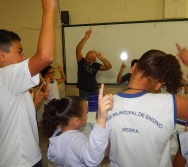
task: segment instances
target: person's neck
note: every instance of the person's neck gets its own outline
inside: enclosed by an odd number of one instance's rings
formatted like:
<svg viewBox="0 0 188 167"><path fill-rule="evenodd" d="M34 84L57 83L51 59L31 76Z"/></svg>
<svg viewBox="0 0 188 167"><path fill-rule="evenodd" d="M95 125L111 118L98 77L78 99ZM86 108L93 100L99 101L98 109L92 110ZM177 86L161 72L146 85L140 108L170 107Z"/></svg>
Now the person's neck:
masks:
<svg viewBox="0 0 188 167"><path fill-rule="evenodd" d="M61 133L63 133L69 130L79 130L79 128L75 126L68 125L66 126L61 126Z"/></svg>
<svg viewBox="0 0 188 167"><path fill-rule="evenodd" d="M128 86L124 91L125 92L133 92L131 93L138 92L147 91L147 90L140 88L132 87Z"/></svg>
<svg viewBox="0 0 188 167"><path fill-rule="evenodd" d="M147 85L148 87L148 82L146 78L143 78L141 73L137 73L135 74L136 73L132 74L131 78L127 87L124 91L124 92L129 93L136 93L144 91L148 92Z"/></svg>

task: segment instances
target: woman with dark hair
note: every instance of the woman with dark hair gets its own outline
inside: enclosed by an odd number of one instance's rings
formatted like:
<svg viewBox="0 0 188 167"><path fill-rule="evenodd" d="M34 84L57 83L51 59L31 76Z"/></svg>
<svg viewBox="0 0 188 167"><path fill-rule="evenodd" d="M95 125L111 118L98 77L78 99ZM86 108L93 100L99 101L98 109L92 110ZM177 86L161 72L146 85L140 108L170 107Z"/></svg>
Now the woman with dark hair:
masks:
<svg viewBox="0 0 188 167"><path fill-rule="evenodd" d="M132 74L128 86L125 90L114 95L114 107L108 114L107 124L112 128L109 139L109 151L110 167L152 167L171 167L172 165L170 153L170 142L169 138L174 131L177 118L184 118L188 120L188 100L182 97L174 95L182 88L182 74L179 62L175 56L163 52L159 50L150 50L143 54L143 55L136 64L132 67L131 72ZM164 94L160 93L157 94L151 93L158 90L164 83L169 93Z"/></svg>
<svg viewBox="0 0 188 167"><path fill-rule="evenodd" d="M99 100L98 102L99 106L98 117L94 126L93 130L91 131L89 139L78 130L84 126L87 120L87 116L88 108L87 104L85 100L78 96L71 96L65 97L59 100L54 99L50 101L47 105L44 113L43 114L42 127L44 136L51 137L48 150L48 159L58 166L70 166L75 167L98 166L102 160L104 156L104 151L107 145L108 141L109 134L111 130L109 127L106 127L106 121L108 114L108 110L113 107L113 100L112 95L105 95L103 98L103 93L104 85L102 84L99 94ZM60 128L56 130L56 126L60 125Z"/></svg>

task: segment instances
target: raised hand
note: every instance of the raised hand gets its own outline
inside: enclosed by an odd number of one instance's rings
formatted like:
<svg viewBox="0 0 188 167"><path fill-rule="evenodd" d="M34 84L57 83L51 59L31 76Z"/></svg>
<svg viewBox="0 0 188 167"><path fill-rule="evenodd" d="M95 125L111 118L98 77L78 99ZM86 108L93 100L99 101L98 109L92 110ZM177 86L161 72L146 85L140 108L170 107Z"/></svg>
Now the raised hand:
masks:
<svg viewBox="0 0 188 167"><path fill-rule="evenodd" d="M176 47L178 51L178 57L181 61L182 60L183 63L187 66L188 66L188 50L184 49L183 50L179 44L176 44Z"/></svg>
<svg viewBox="0 0 188 167"><path fill-rule="evenodd" d="M103 58L102 54L95 51L97 58L101 60Z"/></svg>
<svg viewBox="0 0 188 167"><path fill-rule="evenodd" d="M44 94L41 90L43 86L43 83L36 91L34 94L33 101L34 101L34 105L37 106L44 97L45 96L45 92Z"/></svg>
<svg viewBox="0 0 188 167"><path fill-rule="evenodd" d="M87 38L88 39L92 33L92 30L90 26L90 29L85 32L85 38Z"/></svg>
<svg viewBox="0 0 188 167"><path fill-rule="evenodd" d="M63 66L62 66L58 64L58 70L61 71L63 70Z"/></svg>
<svg viewBox="0 0 188 167"><path fill-rule="evenodd" d="M113 107L113 102L114 102L112 94L108 94L104 96L103 97L104 92L103 94L104 90L104 84L101 84L101 87L99 92L98 101L98 117L97 122L99 125L100 126L104 128L106 127L106 120L108 116L108 111L112 109Z"/></svg>
<svg viewBox="0 0 188 167"><path fill-rule="evenodd" d="M126 68L126 64L125 66L124 61L121 66L122 71L123 70Z"/></svg>

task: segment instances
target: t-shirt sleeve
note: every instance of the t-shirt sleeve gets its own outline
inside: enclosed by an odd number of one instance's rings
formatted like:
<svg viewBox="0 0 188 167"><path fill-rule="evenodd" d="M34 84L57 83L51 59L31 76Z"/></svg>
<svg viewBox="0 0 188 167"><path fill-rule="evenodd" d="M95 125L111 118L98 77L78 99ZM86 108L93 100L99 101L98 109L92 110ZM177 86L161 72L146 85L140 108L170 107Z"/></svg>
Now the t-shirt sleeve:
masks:
<svg viewBox="0 0 188 167"><path fill-rule="evenodd" d="M129 73L125 74L122 78L121 83L128 82L129 82L131 75L132 74Z"/></svg>
<svg viewBox="0 0 188 167"><path fill-rule="evenodd" d="M97 71L101 69L100 68L102 64L98 63L95 62L93 65L93 66Z"/></svg>
<svg viewBox="0 0 188 167"><path fill-rule="evenodd" d="M28 91L29 88L36 86L39 82L39 74L36 75L32 77L31 76L28 66L28 63L29 59L22 61L21 63L15 64L10 65L1 69L0 76L0 83L11 93L15 95L18 95L26 91Z"/></svg>
<svg viewBox="0 0 188 167"><path fill-rule="evenodd" d="M108 142L109 135L111 131L111 128L109 127L105 128L107 129L102 128L97 124L96 123L92 131L91 132L88 141L87 137L80 133L79 136L75 136L72 140L72 144L71 145L73 146L72 149L75 155L77 155L80 159L81 162L86 164L88 166L95 166L99 164L102 160L104 156L104 151L107 146Z"/></svg>

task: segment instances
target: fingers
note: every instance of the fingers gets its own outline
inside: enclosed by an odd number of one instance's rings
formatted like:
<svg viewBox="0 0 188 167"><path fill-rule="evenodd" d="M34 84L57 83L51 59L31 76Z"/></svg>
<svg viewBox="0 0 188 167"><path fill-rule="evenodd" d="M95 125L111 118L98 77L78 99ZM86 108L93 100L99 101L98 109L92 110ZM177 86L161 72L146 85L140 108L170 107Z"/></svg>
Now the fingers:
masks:
<svg viewBox="0 0 188 167"><path fill-rule="evenodd" d="M112 109L114 101L113 98L112 94L108 94L106 95L102 98L100 102L101 106L101 108L102 106L104 111L108 111L108 110Z"/></svg>
<svg viewBox="0 0 188 167"><path fill-rule="evenodd" d="M104 83L103 85L102 83L99 91L99 95L98 98L99 100L103 98L104 87Z"/></svg>
<svg viewBox="0 0 188 167"><path fill-rule="evenodd" d="M39 87L37 91L41 91L41 90L43 86L43 82L40 87Z"/></svg>
<svg viewBox="0 0 188 167"><path fill-rule="evenodd" d="M177 45L176 43L176 47L179 53L181 53L183 50L178 43Z"/></svg>

